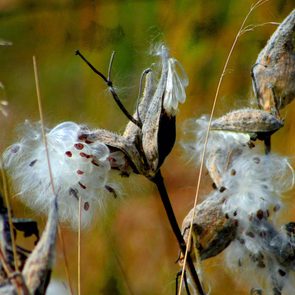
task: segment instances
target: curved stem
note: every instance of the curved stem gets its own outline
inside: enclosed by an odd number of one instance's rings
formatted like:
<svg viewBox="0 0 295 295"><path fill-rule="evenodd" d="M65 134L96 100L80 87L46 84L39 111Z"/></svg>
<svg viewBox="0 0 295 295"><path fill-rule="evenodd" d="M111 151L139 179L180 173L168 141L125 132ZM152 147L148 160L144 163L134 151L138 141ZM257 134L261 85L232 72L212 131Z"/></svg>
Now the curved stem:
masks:
<svg viewBox="0 0 295 295"><path fill-rule="evenodd" d="M155 176L150 180L155 183L159 192L160 196L166 212L168 219L174 234L176 238L182 253L184 254L186 251L186 245L178 225L168 194L164 181L164 180L161 174L161 173L160 169ZM196 271L192 260L190 255L188 255L187 258L187 264L191 277L194 282L199 294L201 295L205 295L200 281Z"/></svg>
<svg viewBox="0 0 295 295"><path fill-rule="evenodd" d="M113 86L113 83L110 78L112 64L113 64L114 55L114 51L112 54L109 66L108 73L108 77L107 77L99 71L83 56L79 50L76 50L75 54L81 58L91 69L96 74L103 79L103 80L107 85L115 101L121 110L128 119L140 128L142 127L142 124L137 120L130 114L122 103Z"/></svg>

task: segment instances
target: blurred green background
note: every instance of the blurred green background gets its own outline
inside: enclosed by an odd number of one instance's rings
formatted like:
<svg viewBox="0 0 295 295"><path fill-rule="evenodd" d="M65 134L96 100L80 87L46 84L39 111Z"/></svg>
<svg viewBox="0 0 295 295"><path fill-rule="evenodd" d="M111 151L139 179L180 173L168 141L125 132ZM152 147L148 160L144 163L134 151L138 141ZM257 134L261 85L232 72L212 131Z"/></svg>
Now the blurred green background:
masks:
<svg viewBox="0 0 295 295"><path fill-rule="evenodd" d="M39 120L32 61L33 54L37 59L46 126L51 127L60 122L69 120L115 131L122 132L127 121L115 105L104 84L74 53L77 48L102 72L106 72L111 51L116 50L116 55L113 67L113 80L126 107L132 112L136 104L140 73L155 60L149 55L150 47L161 40L168 45L172 55L180 61L186 70L191 82L187 90L187 101L180 109L178 117L178 140L181 140L181 126L186 119L210 112L218 80L228 52L243 19L253 1L220 0L168 1L77 1L64 0L58 1L0 0L0 39L12 42L12 46L0 46L0 80L4 86L0 98L9 101L8 117L0 116L1 135L0 146L1 152L16 139L14 129L26 119ZM141 177L135 176L121 181L123 198L116 200L111 199L104 211L99 213L92 227L82 234L82 294L174 294L175 276L179 268L175 262L178 256L178 248L169 226L158 196L153 186ZM216 116L236 108L249 106L254 101L250 76L250 68L276 26L268 24L245 34L239 39L223 81L217 105ZM179 224L193 205L198 172L195 166L188 163L178 144L164 164L163 172ZM249 294L248 289L224 267L224 260L221 256L204 262L204 278L211 287L211 295L234 294ZM286 126L274 136L274 151L294 157L295 145L295 102L283 111ZM292 0L273 0L254 11L247 24L260 24L268 22L279 22L295 7ZM73 289L77 288L77 234L64 224L63 229ZM41 229L47 219L12 199L15 216L38 218ZM53 275L58 280L66 281L61 249L59 242ZM290 220L295 213L291 198L294 192L285 200L284 221ZM204 173L200 200L212 189L208 176Z"/></svg>

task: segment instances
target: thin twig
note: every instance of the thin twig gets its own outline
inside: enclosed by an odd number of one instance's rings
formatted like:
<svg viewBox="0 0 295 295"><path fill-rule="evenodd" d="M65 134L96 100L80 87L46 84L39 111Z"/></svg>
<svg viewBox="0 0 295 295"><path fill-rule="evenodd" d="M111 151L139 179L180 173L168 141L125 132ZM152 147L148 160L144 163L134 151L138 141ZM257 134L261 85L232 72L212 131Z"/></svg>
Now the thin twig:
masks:
<svg viewBox="0 0 295 295"><path fill-rule="evenodd" d="M36 59L34 55L33 57L33 63L35 80L37 97L38 105L39 112L41 125L42 135L43 141L45 146L46 156L49 172L51 186L54 197L56 196L55 192L55 188L54 186L52 170L51 166L50 157L48 149L47 137L46 137L44 125L43 112L41 99L39 87L39 81L37 68Z"/></svg>
<svg viewBox="0 0 295 295"><path fill-rule="evenodd" d="M78 295L81 295L81 216L82 218L81 214L82 210L81 211L82 199L83 198L79 197L79 201L78 212L79 216L78 229L78 261L77 267L78 267L77 271L78 275Z"/></svg>
<svg viewBox="0 0 295 295"><path fill-rule="evenodd" d="M47 137L46 137L44 125L43 112L41 97L39 87L39 80L38 76L37 65L35 56L33 56L33 63L35 82L36 86L36 90L40 119L42 132L42 136L45 148L48 167L50 179L50 182L54 198L58 198L55 192L55 188L54 184L52 171L49 152L48 149ZM66 257L64 245L64 241L63 241L60 227L58 226L59 237L60 237L62 245L63 255L65 259ZM73 294L70 282L69 273L68 269L66 269L66 274L68 278L68 283L70 288L71 294ZM66 268L67 268L67 265L66 260L65 262Z"/></svg>
<svg viewBox="0 0 295 295"><path fill-rule="evenodd" d="M169 221L175 236L177 240L182 253L187 253L187 248L184 240L178 225L173 209L170 202L169 198L161 172L160 170L159 170L152 180L156 185L157 187L163 204ZM197 273L190 255L188 255L187 258L187 262L189 271L192 279L200 295L205 295Z"/></svg>
<svg viewBox="0 0 295 295"><path fill-rule="evenodd" d="M252 31L257 28L260 27L262 27L266 25L275 25L277 26L281 23L275 22L264 22L266 23L259 24L253 25L255 24L248 25L244 27L242 31L241 31L239 36L241 36L245 33L251 31Z"/></svg>
<svg viewBox="0 0 295 295"><path fill-rule="evenodd" d="M209 135L211 125L216 106L217 100L222 82L228 65L232 54L238 40L245 26L245 24L253 10L257 8L267 2L269 0L258 0L255 4L251 6L249 11L246 15L233 42L230 50L226 60L221 74L218 83L213 103L210 115L209 121L208 128L206 133L205 142L202 154L200 166L198 177L196 192L193 209L193 212L191 220L188 238L188 241L190 241L192 234L193 223L195 216L195 210L197 203L199 194L201 179L204 163L205 156ZM183 262L182 274L181 277L179 291L179 295L181 292L184 275L186 264L190 256L188 254L188 249L186 249Z"/></svg>
<svg viewBox="0 0 295 295"><path fill-rule="evenodd" d="M79 56L91 69L96 74L103 79L103 80L107 85L115 101L121 110L128 119L140 128L142 127L139 121L137 120L130 114L122 103L113 86L113 82L110 79L110 77L107 78L106 76L99 71L83 56L79 50L78 51L77 49L75 54ZM113 61L114 55L114 51L113 53L110 62L109 67L108 74L109 76L111 72L111 68Z"/></svg>
<svg viewBox="0 0 295 295"><path fill-rule="evenodd" d="M70 294L72 295L74 294L73 291L71 283L70 275L69 270L68 262L66 254L65 244L63 236L63 232L61 227L62 226L58 225L58 234L61 247L63 256L63 258L65 269L66 276L69 288Z"/></svg>
<svg viewBox="0 0 295 295"><path fill-rule="evenodd" d="M1 265L3 268L8 277L12 276L13 270L10 266L8 262L7 262L4 254L1 247L0 248L0 259Z"/></svg>
<svg viewBox="0 0 295 295"><path fill-rule="evenodd" d="M184 277L185 288L187 295L191 295L187 280L186 272L185 270ZM179 275L180 277L182 272L180 271L179 271L176 276L176 284L175 282L176 286L175 287L176 295L178 295L178 285Z"/></svg>
<svg viewBox="0 0 295 295"><path fill-rule="evenodd" d="M108 70L108 75L107 80L110 81L111 79L111 74L113 62L115 54L115 51L113 51L110 59Z"/></svg>

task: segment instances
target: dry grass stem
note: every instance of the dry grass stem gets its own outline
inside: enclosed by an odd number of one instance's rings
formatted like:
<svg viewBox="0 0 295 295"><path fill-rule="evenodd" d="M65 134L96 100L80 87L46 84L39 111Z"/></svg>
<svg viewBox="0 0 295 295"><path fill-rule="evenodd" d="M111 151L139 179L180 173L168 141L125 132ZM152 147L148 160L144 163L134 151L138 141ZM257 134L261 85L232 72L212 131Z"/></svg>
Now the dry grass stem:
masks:
<svg viewBox="0 0 295 295"><path fill-rule="evenodd" d="M198 176L197 185L194 203L193 210L192 218L191 219L188 237L188 241L190 241L192 236L192 231L195 214L195 209L197 204L199 193L202 173L203 169L206 150L208 140L209 136L210 128L213 118L220 89L223 79L231 57L239 37L241 36L241 32L244 30L246 22L253 11L254 10L268 1L269 0L259 0L253 5L251 7L249 11L243 20L238 32L235 37L226 60L221 74L218 83L210 115L208 128L205 139L205 143L201 159L200 167ZM185 270L188 253L189 248L187 247L184 257L182 270L180 282L179 287L178 295L182 294L181 293Z"/></svg>
<svg viewBox="0 0 295 295"><path fill-rule="evenodd" d="M44 142L48 167L50 177L50 181L54 198L57 198L55 191L52 172L49 153L48 150L47 140L45 132L43 115L43 111L41 98L39 86L39 79L38 75L37 64L35 56L33 56L33 64L35 81L37 98L38 104L39 113L41 124L43 138L43 142ZM69 275L68 264L66 258L65 248L62 233L60 226L58 226L58 233L60 241L62 246L62 250L64 258L66 271L66 275L68 280L68 284L70 289L70 293L73 294L71 286L70 276Z"/></svg>
<svg viewBox="0 0 295 295"><path fill-rule="evenodd" d="M77 271L78 277L77 275L78 283L78 295L81 295L81 216L82 210L81 212L82 200L80 196L79 199L79 203L78 207L79 215L78 234L78 255Z"/></svg>

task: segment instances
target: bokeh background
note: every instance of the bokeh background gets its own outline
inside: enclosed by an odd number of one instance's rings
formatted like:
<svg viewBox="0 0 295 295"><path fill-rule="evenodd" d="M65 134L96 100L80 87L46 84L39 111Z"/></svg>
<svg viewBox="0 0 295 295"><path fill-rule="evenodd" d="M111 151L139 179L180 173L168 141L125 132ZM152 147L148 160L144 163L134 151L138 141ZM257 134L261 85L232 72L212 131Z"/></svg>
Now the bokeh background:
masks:
<svg viewBox="0 0 295 295"><path fill-rule="evenodd" d="M182 124L187 119L209 113L211 108L218 80L227 55L240 25L252 2L247 0L173 1L105 1L51 0L47 1L19 0L0 0L0 39L11 42L12 46L0 46L0 80L3 85L0 99L9 101L7 118L0 114L0 150L2 151L16 139L15 128L27 119L34 121L39 120L32 61L33 54L37 59L46 126L51 127L60 122L70 120L87 124L92 127L106 128L121 133L127 121L115 105L104 84L74 53L77 48L101 71L106 72L111 51L116 50L116 55L113 67L113 80L126 107L132 112L136 104L140 73L155 60L148 54L152 45L162 41L168 45L172 55L182 63L190 79L187 95L187 102L181 106L178 116L178 142L182 137ZM99 212L91 228L82 233L82 294L174 294L175 276L179 268L175 262L178 256L178 248L155 189L148 181L138 176L120 181L123 197L115 200L111 198L103 212ZM254 102L250 76L250 68L276 26L267 24L243 35L239 40L233 54L222 85L217 105L216 116L239 107L246 107ZM193 206L198 172L197 168L185 158L178 143L175 148L163 166L163 172L179 224ZM203 262L204 275L212 295L233 294L248 294L248 288L238 276L228 271L221 255ZM295 158L295 102L283 111L286 126L274 136L273 151ZM272 0L255 10L247 24L261 24L269 22L280 22L294 7L293 0ZM73 290L77 289L77 233L63 224L66 251ZM12 201L15 215L19 217L31 217L39 221L41 230L47 219L23 206L15 197ZM53 278L62 282L66 282L62 251L58 242ZM286 221L291 220L295 213L292 201L293 191L285 200L282 218ZM201 189L200 199L204 198L211 188L208 176L204 173ZM20 236L18 241L28 247L33 241L25 241Z"/></svg>

